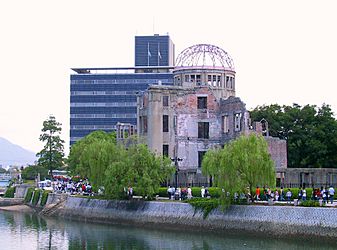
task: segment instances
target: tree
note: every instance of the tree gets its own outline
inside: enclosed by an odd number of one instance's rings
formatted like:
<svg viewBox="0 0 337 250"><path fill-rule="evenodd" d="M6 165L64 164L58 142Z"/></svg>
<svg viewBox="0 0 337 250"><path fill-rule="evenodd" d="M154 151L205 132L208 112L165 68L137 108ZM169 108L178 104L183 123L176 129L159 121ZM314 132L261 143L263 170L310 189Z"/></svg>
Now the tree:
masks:
<svg viewBox="0 0 337 250"><path fill-rule="evenodd" d="M29 165L29 166L23 169L21 174L23 179L28 180L35 180L35 179L39 172L41 180L45 179L48 175L48 170L45 168L39 165Z"/></svg>
<svg viewBox="0 0 337 250"><path fill-rule="evenodd" d="M268 121L269 127L270 135L278 137L287 140L288 152L288 167L314 167L323 168L335 167L337 163L337 156L335 153L337 149L337 122L329 105L323 104L321 108L314 105L306 105L302 107L296 103L291 106L273 104L269 106L259 106L250 112L252 121L259 121L263 118Z"/></svg>
<svg viewBox="0 0 337 250"><path fill-rule="evenodd" d="M40 135L39 140L45 143L44 148L35 155L40 158L38 160L38 165L42 166L49 170L50 175L52 178L52 171L59 168L63 166L64 149L63 145L64 141L60 138L60 134L62 129L61 127L61 123L57 122L54 116L50 115L48 119L43 122L42 134Z"/></svg>
<svg viewBox="0 0 337 250"><path fill-rule="evenodd" d="M106 195L115 198L121 198L125 196L124 188L131 186L136 189L138 194L151 198L155 193L163 181L174 172L174 167L172 167L170 159L157 156L148 149L144 144L140 143L141 139L132 137L128 138L124 144L120 143L116 143L115 133L106 133L102 131L96 131L75 143L72 147L68 159L68 163L72 173L80 175L89 179L94 189L104 186Z"/></svg>
<svg viewBox="0 0 337 250"><path fill-rule="evenodd" d="M248 186L251 193L254 187L264 185L275 186L275 166L268 151L267 143L263 137L251 133L248 137L244 135L233 141L232 141L225 145L223 149L213 149L208 151L205 155L203 162L203 174L214 176L214 181L215 185L231 193L239 191L240 192L244 192ZM221 197L229 202L226 196Z"/></svg>
<svg viewBox="0 0 337 250"><path fill-rule="evenodd" d="M86 136L71 146L70 152L68 158L68 165L70 172L74 175L80 175L83 177L90 177L90 172L89 174L90 168L89 163L87 159L90 159L96 156L93 156L87 154L93 151L96 143L96 142L100 142L104 141L109 142L116 145L116 132L109 133L102 131L98 130L91 133ZM87 148L90 147L90 149Z"/></svg>
<svg viewBox="0 0 337 250"><path fill-rule="evenodd" d="M115 198L119 198L124 195L123 190L129 186L131 186L136 189L138 194L144 197L151 199L158 190L160 183L173 174L175 170L169 158L156 155L148 149L146 145L142 144L132 144L127 148L120 146L115 159L108 167L105 173L106 178L105 181L105 189L107 194Z"/></svg>

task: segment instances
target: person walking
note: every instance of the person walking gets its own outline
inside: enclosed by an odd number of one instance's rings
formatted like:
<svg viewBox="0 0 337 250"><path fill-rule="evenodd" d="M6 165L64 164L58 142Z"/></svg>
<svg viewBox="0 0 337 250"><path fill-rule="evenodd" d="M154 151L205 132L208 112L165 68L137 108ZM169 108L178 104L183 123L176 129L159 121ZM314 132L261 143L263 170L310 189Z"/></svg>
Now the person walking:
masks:
<svg viewBox="0 0 337 250"><path fill-rule="evenodd" d="M329 191L330 198L329 196L331 204L333 204L334 196L335 191L332 185L331 185L328 191Z"/></svg>
<svg viewBox="0 0 337 250"><path fill-rule="evenodd" d="M187 198L190 199L192 198L192 191L190 185L187 190Z"/></svg>
<svg viewBox="0 0 337 250"><path fill-rule="evenodd" d="M290 189L288 189L287 194L286 192L287 203L290 203L291 199L292 193Z"/></svg>

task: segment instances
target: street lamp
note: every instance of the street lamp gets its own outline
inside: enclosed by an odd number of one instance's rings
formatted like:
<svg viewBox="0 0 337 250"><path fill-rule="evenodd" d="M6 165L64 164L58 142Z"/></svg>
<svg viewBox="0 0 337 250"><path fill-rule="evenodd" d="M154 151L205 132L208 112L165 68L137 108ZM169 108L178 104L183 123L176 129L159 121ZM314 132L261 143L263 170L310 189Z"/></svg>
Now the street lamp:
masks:
<svg viewBox="0 0 337 250"><path fill-rule="evenodd" d="M184 160L181 158L175 157L170 159L172 160L170 161L174 162L175 168L176 168L175 171L175 188L179 187L178 186L178 175L179 169L178 162Z"/></svg>

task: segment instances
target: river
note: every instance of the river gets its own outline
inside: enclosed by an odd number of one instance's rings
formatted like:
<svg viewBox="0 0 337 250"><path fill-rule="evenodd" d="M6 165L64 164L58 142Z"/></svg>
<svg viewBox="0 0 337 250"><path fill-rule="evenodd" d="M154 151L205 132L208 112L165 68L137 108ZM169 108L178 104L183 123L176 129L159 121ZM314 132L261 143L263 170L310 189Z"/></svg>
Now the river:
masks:
<svg viewBox="0 0 337 250"><path fill-rule="evenodd" d="M40 217L35 214L4 211L0 211L0 250L35 249L145 249L173 249L177 250L181 249L186 250L191 249L195 250L200 249L269 249L277 250L298 249L337 249L336 240L316 239L280 239L268 237L234 233L221 233L221 234L180 230L146 229L131 226L119 225L111 225L73 221L53 218L44 218Z"/></svg>

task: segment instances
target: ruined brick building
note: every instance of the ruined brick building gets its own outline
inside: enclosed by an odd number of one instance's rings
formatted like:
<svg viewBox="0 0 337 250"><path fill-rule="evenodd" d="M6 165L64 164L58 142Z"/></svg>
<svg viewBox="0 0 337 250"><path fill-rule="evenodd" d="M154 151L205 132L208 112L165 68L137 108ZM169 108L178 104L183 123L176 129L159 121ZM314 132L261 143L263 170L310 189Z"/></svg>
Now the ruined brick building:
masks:
<svg viewBox="0 0 337 250"><path fill-rule="evenodd" d="M154 85L150 86L145 92L140 93L137 99L137 121L138 135L144 137L150 149L159 154L166 155L173 159L177 167L176 180L179 185L208 185L211 180L201 174L201 162L206 151L216 146L220 147L229 141L243 134L256 133L264 134L269 145L269 150L274 161L276 169L284 169L287 165L286 142L277 138L269 137L263 123L250 124L249 113L246 109L246 104L236 97L235 84L235 72L233 60L225 51L216 46L205 44L198 44L190 47L181 52L177 59L177 64L173 70L174 80L174 86ZM277 175L280 180L285 176Z"/></svg>

